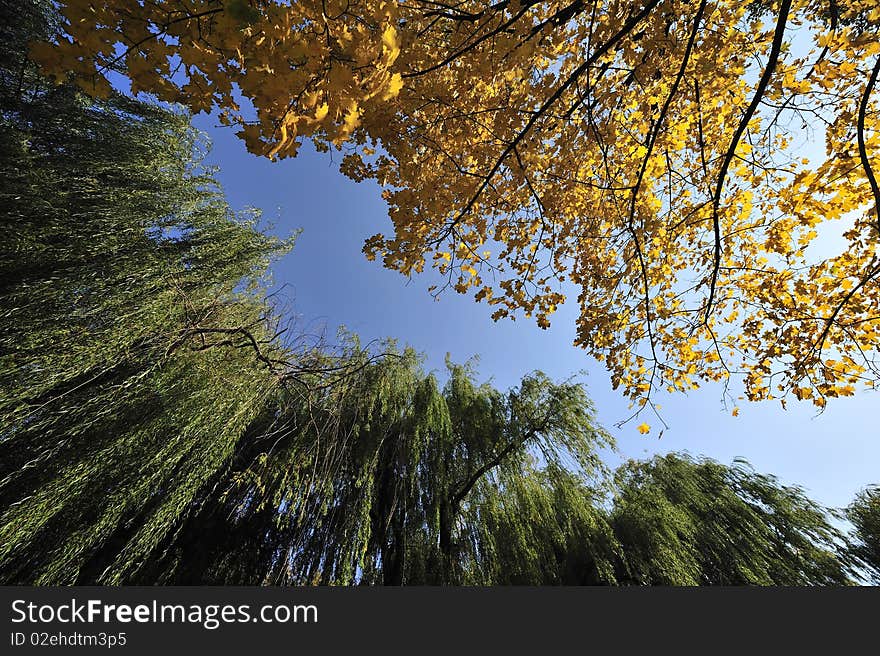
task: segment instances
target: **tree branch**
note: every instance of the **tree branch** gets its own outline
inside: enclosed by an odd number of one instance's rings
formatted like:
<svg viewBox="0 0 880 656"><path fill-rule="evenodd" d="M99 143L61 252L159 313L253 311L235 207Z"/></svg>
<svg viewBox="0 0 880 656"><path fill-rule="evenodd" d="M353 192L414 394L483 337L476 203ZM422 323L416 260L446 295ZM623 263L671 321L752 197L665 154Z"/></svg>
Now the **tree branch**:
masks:
<svg viewBox="0 0 880 656"><path fill-rule="evenodd" d="M777 65L783 41L788 16L791 6L791 0L782 0L768 60L751 102L739 124L722 163L713 198L713 207L712 216L715 241L713 259L714 263L711 276L710 289L704 316L704 324L708 324L716 290L718 273L720 268L722 251L720 223L718 214L721 196L729 167L734 157L737 146L742 137L764 94Z"/></svg>

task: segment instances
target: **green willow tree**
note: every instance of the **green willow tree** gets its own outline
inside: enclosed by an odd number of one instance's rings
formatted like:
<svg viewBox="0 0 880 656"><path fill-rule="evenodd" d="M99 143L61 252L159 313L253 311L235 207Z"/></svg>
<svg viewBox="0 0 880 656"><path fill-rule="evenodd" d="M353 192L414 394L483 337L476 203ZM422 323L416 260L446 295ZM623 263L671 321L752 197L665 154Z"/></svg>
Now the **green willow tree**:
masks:
<svg viewBox="0 0 880 656"><path fill-rule="evenodd" d="M424 375L414 352L393 353L309 399L309 409L295 399L265 416L265 423L254 425L253 434L265 437L240 441L239 468L228 477L225 486L215 486L166 551L167 556L149 576L167 583L305 583L442 584L491 582L479 542L489 540L480 516L492 493L534 471L536 460L548 485L587 480L602 471L595 448L611 440L595 422L593 407L581 386L567 383L555 384L539 373L524 377L519 386L504 395L489 385L477 385L470 367L449 364L449 379L441 389L433 375ZM516 525L524 530L532 518L523 517Z"/></svg>
<svg viewBox="0 0 880 656"><path fill-rule="evenodd" d="M89 580L116 582L141 563L184 511L201 485L224 463L247 425L278 386L267 365L279 350L272 339L275 322L256 284L269 260L288 245L256 230L256 216L234 216L208 173L197 165L198 138L184 114L117 96L95 101L68 87L46 84L27 64L24 45L33 35L50 31L43 4L4 3L0 137L0 221L4 238L0 244L0 510L0 577L9 582L68 583ZM112 567L94 571L90 563L113 552Z"/></svg>
<svg viewBox="0 0 880 656"><path fill-rule="evenodd" d="M672 454L644 462L631 461L619 469L616 475L618 488L610 521L624 556L619 568L621 583L672 585L837 585L850 583L857 564L845 547L845 536L833 526L828 511L809 499L800 488L781 485L774 477L753 472L742 460L729 467L707 459L695 460L685 455Z"/></svg>
<svg viewBox="0 0 880 656"><path fill-rule="evenodd" d="M610 478L596 456L596 448L609 440L595 425L590 404L579 387L554 384L535 374L505 396L487 385L477 386L466 367L451 367L449 381L441 390L432 376L421 374L412 351L366 367L362 375L329 389L316 427L316 414L292 416L293 406L268 414L236 459L239 467L198 502L200 512L190 515L141 583L211 584L732 585L846 585L857 582L864 558L848 549L846 536L834 526L831 513L809 499L800 489L781 485L774 477L755 473L741 462L728 466L675 453L646 462L629 461ZM553 430L532 433L532 427L561 412Z"/></svg>
<svg viewBox="0 0 880 656"><path fill-rule="evenodd" d="M462 527L474 548L461 560L472 574L468 582L488 584L573 585L847 585L856 582L864 562L848 549L846 536L834 526L831 513L808 498L800 489L782 485L773 477L752 472L742 461L729 467L707 459L696 461L685 454L671 454L645 462L631 460L619 468L612 479L589 483L571 472L531 464L509 472L500 485L486 485L470 500L468 518Z"/></svg>
<svg viewBox="0 0 880 656"><path fill-rule="evenodd" d="M614 585L618 584L616 564L622 556L619 543L608 520L605 502L607 483L599 486L589 484L580 477L556 466L541 469L528 462L518 471L508 472L501 486L483 485L469 508L467 527L468 542L471 546L467 560L471 583L495 585Z"/></svg>
<svg viewBox="0 0 880 656"><path fill-rule="evenodd" d="M865 489L858 494L851 505L846 510L846 516L853 525L854 529L853 534L852 551L864 563L866 571L876 585L880 585L880 487L872 486Z"/></svg>

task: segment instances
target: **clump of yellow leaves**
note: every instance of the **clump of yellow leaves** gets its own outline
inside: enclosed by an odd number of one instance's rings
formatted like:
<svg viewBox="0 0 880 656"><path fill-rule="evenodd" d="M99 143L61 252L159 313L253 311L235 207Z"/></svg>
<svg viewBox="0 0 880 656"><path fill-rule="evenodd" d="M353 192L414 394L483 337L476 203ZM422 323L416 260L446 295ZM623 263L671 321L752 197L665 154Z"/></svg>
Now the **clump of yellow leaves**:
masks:
<svg viewBox="0 0 880 656"><path fill-rule="evenodd" d="M495 319L525 314L546 328L553 312L575 292L580 309L576 343L606 363L613 379L635 400L646 400L654 390L687 391L709 381L741 377L749 399L805 398L818 405L879 381L880 299L880 188L880 113L877 89L880 17L875 0L787 0L747 3L730 0L639 0L632 2L538 0L440 2L375 0L229 0L61 2L67 22L58 44L35 46L32 55L61 80L70 74L93 93L107 93L106 70L122 64L134 87L200 111L219 109L223 121L236 125L251 151L274 157L292 156L304 137L323 149L346 146L342 169L356 180L375 178L384 188L394 230L369 238L364 252L408 276L430 264L448 287L491 305ZM796 29L810 36L810 47L791 45ZM809 138L822 146L805 158L799 146Z"/></svg>
<svg viewBox="0 0 880 656"><path fill-rule="evenodd" d="M113 67L124 66L133 92L148 91L165 101L178 102L197 112L220 108L223 122L240 125L239 133L251 151L272 158L293 155L302 137L317 137L324 143L339 144L351 138L365 114L375 111L374 104L395 98L402 87L402 77L391 69L400 52L396 3L375 1L354 10L350 2L336 0L284 2L248 2L244 0L139 2L126 0L85 3L75 2L61 3L66 37L55 44L35 44L31 56L60 80L72 75L89 93L109 93L106 75Z"/></svg>

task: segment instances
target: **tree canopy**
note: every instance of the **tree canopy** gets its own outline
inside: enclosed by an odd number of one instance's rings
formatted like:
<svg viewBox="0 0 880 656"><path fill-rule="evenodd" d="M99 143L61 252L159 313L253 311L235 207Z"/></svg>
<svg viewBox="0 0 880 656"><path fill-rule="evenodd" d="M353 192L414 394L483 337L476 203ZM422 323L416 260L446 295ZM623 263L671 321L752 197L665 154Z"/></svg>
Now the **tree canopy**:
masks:
<svg viewBox="0 0 880 656"><path fill-rule="evenodd" d="M880 486L871 486L859 493L853 502L846 510L846 516L853 525L854 551L866 566L875 584L880 585Z"/></svg>
<svg viewBox="0 0 880 656"><path fill-rule="evenodd" d="M90 97L68 84L49 85L27 61L24 43L53 35L51 3L0 1L4 16L0 49L0 225L7 237L0 246L0 578L4 583L435 584L848 584L877 564L876 491L866 490L847 511L855 530L850 540L835 527L829 512L792 487L736 463L731 467L678 454L623 465L612 477L602 463L603 450L614 447L582 385L532 372L506 393L478 382L473 366L449 363L445 383L423 370L417 353L388 342L380 355L348 335L335 351L297 335L266 290L265 267L292 244L262 230L255 212L233 212L200 156L206 144L179 109L108 93L106 98ZM227 6L238 21L258 20L242 3Z"/></svg>
<svg viewBox="0 0 880 656"><path fill-rule="evenodd" d="M343 149L342 170L356 180L373 179L383 186L394 229L367 239L365 253L408 276L432 265L442 277L436 294L449 287L492 305L495 318L525 314L546 327L554 310L574 292L580 308L576 343L607 364L614 384L643 405L655 389L688 390L705 381L742 377L748 399L809 399L817 405L875 384L880 294L878 152L877 76L880 71L880 11L873 0L517 0L452 2L383 0L104 0L86 3L61 1L63 37L34 47L31 54L60 80L72 75L91 93L107 94L110 71L127 74L134 91L146 91L198 111L218 110L222 122L235 126L251 151L274 158L292 156L305 138L322 150Z"/></svg>
<svg viewBox="0 0 880 656"><path fill-rule="evenodd" d="M2 94L0 113L0 217L4 238L0 247L0 390L0 570L5 581L72 583L81 580L119 581L174 525L202 484L224 463L241 432L278 386L265 366L282 351L272 339L276 322L256 285L270 258L288 245L256 229L256 217L233 214L208 173L198 165L198 138L187 115L114 95L94 101L71 87L47 84L27 64L21 36L50 29L38 3L3 3ZM111 554L104 574L88 569L103 549Z"/></svg>
<svg viewBox="0 0 880 656"><path fill-rule="evenodd" d="M858 560L849 555L844 534L832 524L828 511L809 499L800 488L782 485L775 477L756 473L742 460L728 467L708 459L694 460L687 455L672 454L644 462L630 461L617 472L619 488L610 520L624 552L622 580L632 583L670 585L837 585L846 583L855 574Z"/></svg>

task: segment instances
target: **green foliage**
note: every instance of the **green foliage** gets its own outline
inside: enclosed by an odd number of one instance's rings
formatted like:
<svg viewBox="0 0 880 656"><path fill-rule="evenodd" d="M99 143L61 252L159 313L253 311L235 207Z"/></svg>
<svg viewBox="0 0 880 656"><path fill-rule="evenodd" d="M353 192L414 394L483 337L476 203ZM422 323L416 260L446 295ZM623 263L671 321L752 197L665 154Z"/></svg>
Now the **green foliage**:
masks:
<svg viewBox="0 0 880 656"><path fill-rule="evenodd" d="M619 546L604 511L600 492L569 471L554 466L541 470L529 465L522 470L506 476L502 486L482 485L478 497L469 505L467 519L469 583L503 585L611 585L616 584L615 564L620 557Z"/></svg>
<svg viewBox="0 0 880 656"><path fill-rule="evenodd" d="M874 583L880 585L880 486L871 486L860 492L846 511L846 515L854 527L852 551L855 556L861 559Z"/></svg>
<svg viewBox="0 0 880 656"><path fill-rule="evenodd" d="M256 230L256 217L233 215L207 172L198 169L196 135L184 114L116 96L96 102L65 86L47 85L11 52L3 60L3 78L16 80L16 86L4 86L0 140L0 221L4 237L0 246L0 301L3 328L0 337L0 514L0 576L10 582L65 583L84 581L118 582L137 569L185 511L198 488L227 461L238 438L275 386L263 364L242 348L219 348L214 330L245 327L265 342L273 321L256 291L241 291L258 279L272 255L288 246ZM47 29L24 2L22 31ZM107 550L114 556L97 571L93 568ZM5 41L4 48L20 47L26 39Z"/></svg>
<svg viewBox="0 0 880 656"><path fill-rule="evenodd" d="M492 494L507 485L534 486L535 481L586 490L585 479L600 470L594 448L610 439L595 423L592 406L580 385L553 383L539 373L525 377L519 387L504 394L487 385L476 385L471 368L449 364L449 380L441 390L435 378L420 371L419 358L411 351L395 352L390 344L385 357L319 393L310 393L306 404L298 393L286 397L264 425L254 427L255 440L244 441L236 460L241 466L201 504L202 509L170 549L162 580L175 582L444 584L496 582L505 565L482 555L494 537L486 532L483 518L497 502ZM505 526L511 532L532 530L531 519L509 516ZM346 358L365 357L354 348ZM536 453L545 463L536 469Z"/></svg>
<svg viewBox="0 0 880 656"><path fill-rule="evenodd" d="M808 499L801 489L782 485L773 477L755 473L742 460L729 467L710 460L694 460L686 455L671 454L645 462L630 461L616 473L618 490L610 520L625 555L621 580L626 583L672 585L836 585L848 583L855 567L844 547L844 536L831 524L827 510Z"/></svg>

